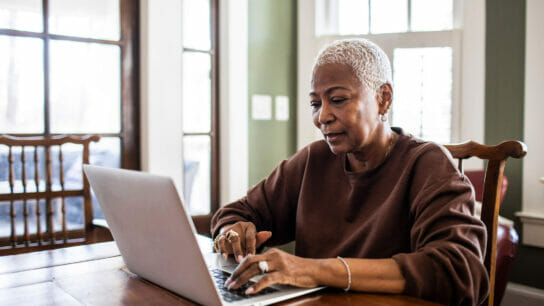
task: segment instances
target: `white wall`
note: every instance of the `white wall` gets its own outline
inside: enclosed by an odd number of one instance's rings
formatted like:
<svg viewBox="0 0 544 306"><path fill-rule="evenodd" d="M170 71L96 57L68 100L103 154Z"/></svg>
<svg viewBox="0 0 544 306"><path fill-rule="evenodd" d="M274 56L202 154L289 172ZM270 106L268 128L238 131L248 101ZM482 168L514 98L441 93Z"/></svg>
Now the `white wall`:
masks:
<svg viewBox="0 0 544 306"><path fill-rule="evenodd" d="M461 65L462 69L461 74L461 91L458 141L473 140L484 144L485 114L485 0L467 0L462 3L462 48ZM483 164L479 159L473 158L464 163L465 169L479 169L483 168Z"/></svg>
<svg viewBox="0 0 544 306"><path fill-rule="evenodd" d="M544 10L544 0L527 0L526 11L526 46L525 69L525 88L524 141L528 148L528 153L524 160L523 165L522 211L519 215L523 222L523 244L544 247L544 184L539 182L539 178L544 177L544 142L541 137L544 130L544 100L541 95L544 87L544 20L541 15Z"/></svg>
<svg viewBox="0 0 544 306"><path fill-rule="evenodd" d="M141 35L140 44L141 59L140 64L141 72L141 167L143 171L172 177L178 190L182 192L182 122L181 118L182 80L182 23L181 16L182 9L180 0L140 0Z"/></svg>
<svg viewBox="0 0 544 306"><path fill-rule="evenodd" d="M220 148L220 201L221 205L231 202L245 195L248 187L248 90L247 86L248 80L248 5L247 0L231 0L227 1L220 1L220 84Z"/></svg>
<svg viewBox="0 0 544 306"><path fill-rule="evenodd" d="M313 141L322 138L319 132L314 126L312 122L311 108L309 102L310 80L310 75L312 68L314 58L317 52L317 40L315 37L314 25L315 13L314 0L299 0L297 10L298 14L297 18L298 22L297 61L297 126L297 149L301 148Z"/></svg>
<svg viewBox="0 0 544 306"><path fill-rule="evenodd" d="M544 1L540 0L527 0L526 35L526 55L525 78L525 101L524 138L525 142L528 147L528 153L524 160L523 177L523 210L526 211L538 212L544 215L544 185L537 180L541 177L544 177L544 143L542 136L544 129L544 100L542 93L544 86L544 18L541 17L544 10Z"/></svg>

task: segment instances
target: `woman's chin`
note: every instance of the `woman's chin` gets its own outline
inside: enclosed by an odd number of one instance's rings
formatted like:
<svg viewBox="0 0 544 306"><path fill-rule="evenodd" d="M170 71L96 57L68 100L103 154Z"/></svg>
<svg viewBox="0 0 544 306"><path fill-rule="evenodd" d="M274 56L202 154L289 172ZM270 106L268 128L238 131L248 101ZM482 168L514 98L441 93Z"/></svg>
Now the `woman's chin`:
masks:
<svg viewBox="0 0 544 306"><path fill-rule="evenodd" d="M341 144L337 144L328 142L327 143L332 153L336 155L343 154L348 152L347 148Z"/></svg>

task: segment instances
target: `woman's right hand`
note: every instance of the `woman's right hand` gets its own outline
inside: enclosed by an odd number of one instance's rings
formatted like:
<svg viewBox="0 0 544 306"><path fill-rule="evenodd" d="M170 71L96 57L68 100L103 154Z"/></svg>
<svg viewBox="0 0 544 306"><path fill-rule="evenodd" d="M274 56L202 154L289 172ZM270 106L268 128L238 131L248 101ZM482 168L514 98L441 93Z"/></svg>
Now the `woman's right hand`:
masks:
<svg viewBox="0 0 544 306"><path fill-rule="evenodd" d="M255 225L251 222L241 222L241 221L234 224L223 226L220 231L220 233L214 240L214 251L222 254L223 258L227 258L229 254L234 254L235 259L239 264L248 254L255 255L257 247L258 248L271 237L272 233L269 231L265 231L257 232Z"/></svg>

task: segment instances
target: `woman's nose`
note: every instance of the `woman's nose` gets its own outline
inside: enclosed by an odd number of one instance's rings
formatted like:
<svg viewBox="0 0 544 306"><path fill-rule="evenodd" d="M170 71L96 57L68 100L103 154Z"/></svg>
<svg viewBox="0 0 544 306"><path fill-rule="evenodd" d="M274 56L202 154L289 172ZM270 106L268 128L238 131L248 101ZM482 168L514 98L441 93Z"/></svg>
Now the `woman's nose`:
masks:
<svg viewBox="0 0 544 306"><path fill-rule="evenodd" d="M334 120L334 116L332 112L328 103L322 103L319 113L319 118L318 116L319 123L324 124L328 124Z"/></svg>

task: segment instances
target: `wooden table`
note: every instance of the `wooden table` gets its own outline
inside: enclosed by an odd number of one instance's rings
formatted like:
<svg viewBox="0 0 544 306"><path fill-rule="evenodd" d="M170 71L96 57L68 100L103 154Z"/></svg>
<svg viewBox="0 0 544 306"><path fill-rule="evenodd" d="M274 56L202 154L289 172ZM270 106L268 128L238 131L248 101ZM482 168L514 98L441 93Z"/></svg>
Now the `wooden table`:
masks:
<svg viewBox="0 0 544 306"><path fill-rule="evenodd" d="M128 271L114 241L47 251L0 257L0 305L129 305L195 305L190 301L153 284ZM396 295L348 293L335 289L328 289L281 303L281 305L436 305L416 298ZM212 248L208 238L199 237L199 241L206 248Z"/></svg>

